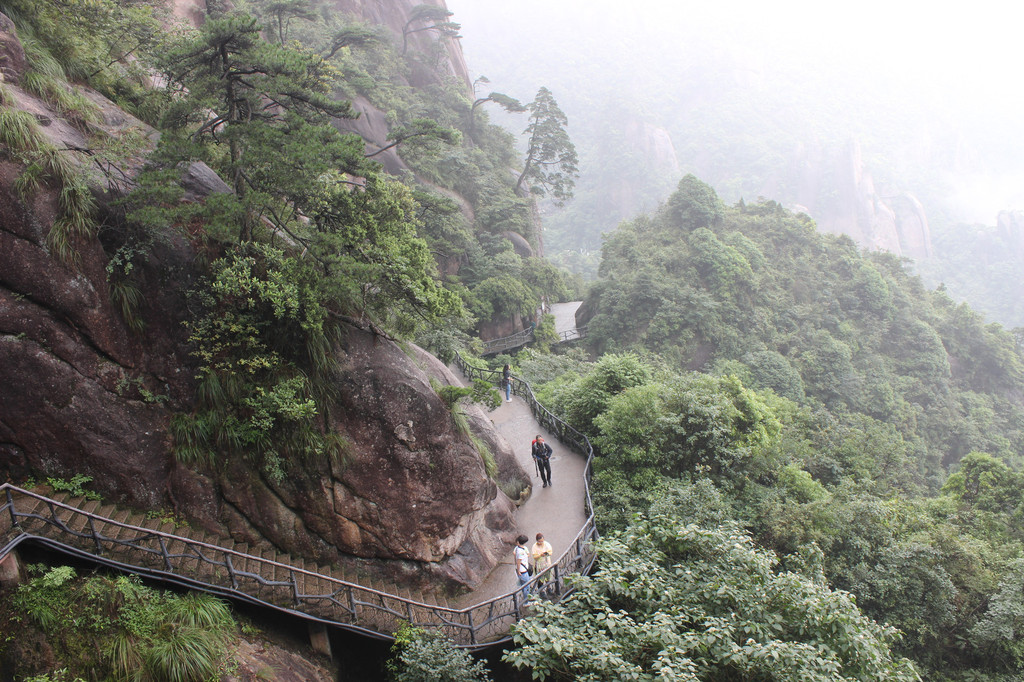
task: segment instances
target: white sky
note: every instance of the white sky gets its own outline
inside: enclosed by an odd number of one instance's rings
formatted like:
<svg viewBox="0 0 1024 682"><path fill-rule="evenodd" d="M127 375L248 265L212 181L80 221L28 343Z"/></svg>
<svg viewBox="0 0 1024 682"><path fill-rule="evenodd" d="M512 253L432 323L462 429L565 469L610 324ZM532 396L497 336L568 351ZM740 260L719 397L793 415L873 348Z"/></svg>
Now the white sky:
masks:
<svg viewBox="0 0 1024 682"><path fill-rule="evenodd" d="M1024 2L1009 0L963 2L880 0L841 3L828 0L700 0L446 0L454 20L462 23L463 45L472 76L487 73L497 90L504 91L496 76L504 65L480 63L478 46L501 46L509 68L530 69L533 83L557 83L556 73L565 59L608 63L609 73L627 62L631 53L643 59L669 59L685 51L686 35L697 35L728 52L738 52L770 73L790 67L836 74L829 82L844 83L853 75L876 91L913 99L977 132L980 146L1024 148L1024 96ZM1017 168L1002 168L963 179L964 204L978 204L968 219L991 222L1000 208L1024 208L1024 157ZM529 99L533 92L508 92L514 96ZM522 46L529 46L534 53L523 54Z"/></svg>

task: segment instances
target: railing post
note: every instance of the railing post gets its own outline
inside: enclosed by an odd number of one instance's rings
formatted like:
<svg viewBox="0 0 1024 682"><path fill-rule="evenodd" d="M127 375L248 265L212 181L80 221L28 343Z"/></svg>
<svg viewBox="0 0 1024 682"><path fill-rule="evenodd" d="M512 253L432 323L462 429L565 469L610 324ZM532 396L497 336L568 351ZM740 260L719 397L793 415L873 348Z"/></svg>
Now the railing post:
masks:
<svg viewBox="0 0 1024 682"><path fill-rule="evenodd" d="M236 576L230 554L225 554L225 561L231 581L232 585L232 589L238 590L238 584Z"/></svg>
<svg viewBox="0 0 1024 682"><path fill-rule="evenodd" d="M470 637L470 644L473 645L477 644L476 628L474 624L473 610L469 610L467 614L468 620L469 629Z"/></svg>
<svg viewBox="0 0 1024 682"><path fill-rule="evenodd" d="M103 548L95 527L94 519L91 515L89 518L89 525L92 538L96 547L97 554L101 556Z"/></svg>
<svg viewBox="0 0 1024 682"><path fill-rule="evenodd" d="M158 539L162 557L164 561L165 569L169 572L173 572L173 567L170 561L169 554L167 550L165 540L163 536L158 536Z"/></svg>
<svg viewBox="0 0 1024 682"><path fill-rule="evenodd" d="M9 511L11 518L12 523L12 527L20 527L15 509L13 496L11 491L9 487L5 492Z"/></svg>

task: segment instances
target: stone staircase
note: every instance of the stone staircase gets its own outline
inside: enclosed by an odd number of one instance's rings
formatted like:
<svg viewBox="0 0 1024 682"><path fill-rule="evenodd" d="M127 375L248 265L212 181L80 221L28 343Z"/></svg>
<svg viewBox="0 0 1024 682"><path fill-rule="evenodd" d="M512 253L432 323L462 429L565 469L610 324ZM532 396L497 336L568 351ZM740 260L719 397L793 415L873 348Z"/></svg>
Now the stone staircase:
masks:
<svg viewBox="0 0 1024 682"><path fill-rule="evenodd" d="M108 565L159 578L167 578L230 597L247 596L250 601L270 605L317 620L350 625L359 630L388 638L397 628L400 620L432 626L463 621L444 595L419 591L405 585L392 583L361 568L346 563L320 564L269 548L253 548L247 544L137 512L81 497L74 498L64 492L45 496L4 486L15 493L17 524L11 523L11 514L5 510L0 518L2 545L22 535L56 543Z"/></svg>

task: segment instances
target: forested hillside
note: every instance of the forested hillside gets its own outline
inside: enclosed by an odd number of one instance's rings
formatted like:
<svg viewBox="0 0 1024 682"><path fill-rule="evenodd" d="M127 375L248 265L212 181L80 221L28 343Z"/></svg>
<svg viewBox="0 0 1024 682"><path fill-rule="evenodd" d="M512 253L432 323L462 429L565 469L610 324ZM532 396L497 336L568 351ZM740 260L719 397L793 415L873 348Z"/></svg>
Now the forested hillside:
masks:
<svg viewBox="0 0 1024 682"><path fill-rule="evenodd" d="M688 175L658 212L623 223L605 242L599 277L579 314L597 362L570 355L559 360L523 359L524 370L544 381L543 398L587 432L600 452L595 479L604 532L611 535L601 576L586 585L581 600L542 612L545 630L524 627L517 661L580 672L602 670L607 639L631 642L621 654L628 665L653 672L663 665L694 665L697 679L755 679L769 655L788 670L808 665L796 640L810 643L848 679L895 679L914 674L874 652L851 662L849 648L831 637L861 625L823 587L852 592L862 613L903 633L864 632L858 642L905 654L927 680L1014 679L1023 671L1018 637L1021 608L1021 454L1024 449L1024 359L1010 334L938 291L927 291L894 256L861 252L849 238L819 234L807 217L793 214L771 201L725 207L711 187ZM679 619L704 623L703 634L687 634ZM807 580L799 600L789 593L797 580ZM573 645L551 648L562 637ZM704 596L691 603L694 588Z"/></svg>
<svg viewBox="0 0 1024 682"><path fill-rule="evenodd" d="M175 5L181 24L162 3L118 0L0 0L0 476L48 492L76 481L107 501L190 522L205 532L327 563L349 561L406 589L465 589L505 560L531 479L471 397L487 402L492 387L457 388L445 362L477 341L527 327L541 302L583 295L579 283L543 259L542 203L571 198L579 161L554 90L537 83L522 101L456 68L458 20L439 0L378 17L380 4L323 5L265 0ZM825 680L1011 681L1024 675L1024 533L1024 362L1019 339L922 283L893 255L862 252L850 238L822 235L811 220L769 199L726 206L711 186L689 174L655 211L656 194L676 184L667 156L662 174L635 163L607 171L661 189L632 196L652 212L631 217L604 241L597 277L577 317L588 332L585 348L551 347L541 318L536 348L489 360L532 381L543 403L591 438L596 450L594 489L600 533L598 569L560 604L534 601L502 659L538 679ZM53 644L53 656L31 657L0 641L0 661L26 664L17 675L105 674L168 680L159 664L203 664L176 680L224 675L225 647L246 646L219 603L181 601L126 581L40 568L27 585L3 596L3 617ZM436 635L402 631L388 676L402 680L480 680L489 673ZM661 150L659 130L634 119L634 138ZM514 117L524 144L489 119L498 109ZM74 621L112 646L61 634ZM612 101L607 120L633 119L630 106ZM217 636L195 645L200 612ZM625 157L638 147L609 138L601 142Z"/></svg>

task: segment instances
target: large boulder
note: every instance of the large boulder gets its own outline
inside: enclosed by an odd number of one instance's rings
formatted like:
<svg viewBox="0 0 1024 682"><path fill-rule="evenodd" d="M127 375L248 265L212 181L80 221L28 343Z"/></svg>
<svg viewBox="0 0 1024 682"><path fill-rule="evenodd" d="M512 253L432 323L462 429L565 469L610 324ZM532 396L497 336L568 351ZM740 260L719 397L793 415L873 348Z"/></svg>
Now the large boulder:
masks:
<svg viewBox="0 0 1024 682"><path fill-rule="evenodd" d="M204 529L323 561L359 556L384 570L462 585L477 583L504 555L514 530L514 503L486 473L481 456L430 383L455 383L447 368L427 354L352 325L339 348L338 403L332 408L330 425L349 443L342 461L293 465L284 481L270 481L243 461L224 462L206 472L191 471L173 459L169 426L172 414L191 410L195 375L182 322L188 315L185 293L197 275L194 248L185 236L170 233L154 241L154 250L135 272L144 300L135 314L146 323L143 331L134 333L111 300L103 238L75 238L76 262L63 264L51 252L46 238L59 213L59 187L46 186L24 198L17 188L20 165L0 161L0 404L0 476L11 480L87 474L106 499L142 508L170 507ZM56 147L83 147L87 137L41 101L10 85L18 107L49 123L42 129ZM125 227L107 202L145 161L143 155L126 163L115 176L89 175L105 229L116 233ZM496 454L503 484L512 494L525 485L526 475L507 455L487 419L473 419L472 426ZM230 189L205 167L195 166L183 170L190 200ZM93 135L113 135L143 125L106 101Z"/></svg>
<svg viewBox="0 0 1024 682"><path fill-rule="evenodd" d="M431 577L470 586L482 579L506 552L515 530L514 503L486 473L484 462L467 435L459 432L451 412L432 387L431 377L444 383L458 383L448 370L434 357L412 346L407 355L398 345L369 331L350 326L340 349L339 397L332 427L344 436L348 446L341 462L323 463L275 484L236 462L219 479L233 534L250 543L259 533L290 552L329 561L340 553L397 564L407 569L412 561ZM514 494L524 488L528 479L509 448L489 423L481 427Z"/></svg>
<svg viewBox="0 0 1024 682"><path fill-rule="evenodd" d="M0 162L0 385L0 470L17 480L29 474L69 477L79 473L94 477L96 486L114 499L145 507L160 505L166 497L161 484L173 466L168 450L166 405L190 394L190 373L181 357L182 329L171 321L179 318L185 307L180 288L164 286L164 277L187 283L193 257L187 243L169 239L159 260L140 265L139 281L151 285L137 314L151 323L143 334L134 334L111 302L106 269L109 259L98 239L73 237L74 263L60 262L49 249L48 234L59 214L60 188L48 184L25 196L15 184L23 167L11 162ZM88 145L86 134L64 120L44 102L8 84L13 106L33 114L41 124L40 130L57 149L81 149ZM112 135L141 123L123 113L101 116L93 135ZM115 183L95 173L89 181L97 198L113 193ZM128 174L142 163L139 159L122 169ZM106 101L107 113L117 108Z"/></svg>
<svg viewBox="0 0 1024 682"><path fill-rule="evenodd" d="M0 82L18 84L26 66L26 58L24 49L18 37L13 20L0 12Z"/></svg>

